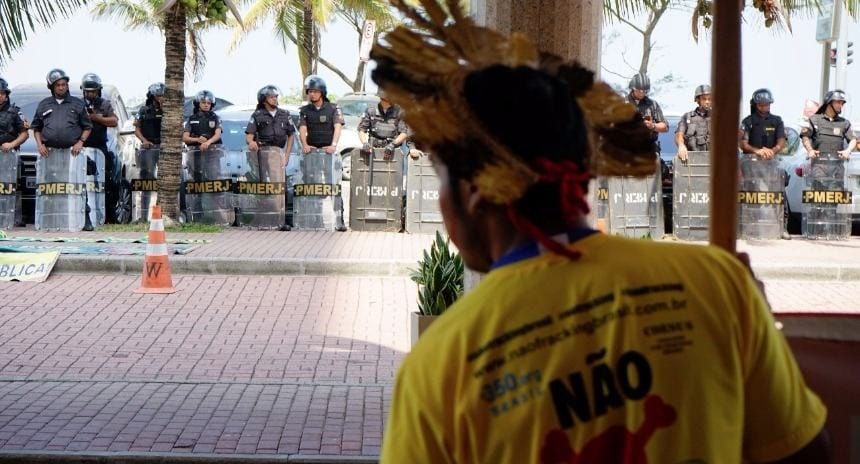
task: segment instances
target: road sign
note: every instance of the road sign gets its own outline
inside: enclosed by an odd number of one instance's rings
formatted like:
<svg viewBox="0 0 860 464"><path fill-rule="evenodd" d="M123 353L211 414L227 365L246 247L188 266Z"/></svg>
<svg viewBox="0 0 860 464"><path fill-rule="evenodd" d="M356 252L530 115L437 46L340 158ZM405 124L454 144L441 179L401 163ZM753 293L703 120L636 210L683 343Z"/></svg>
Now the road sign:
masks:
<svg viewBox="0 0 860 464"><path fill-rule="evenodd" d="M360 45L359 57L361 61L369 61L370 57L369 58L370 51L372 46L376 28L375 20L365 20Z"/></svg>
<svg viewBox="0 0 860 464"><path fill-rule="evenodd" d="M821 43L835 41L838 36L838 22L834 20L834 12L835 4L834 0L820 0L820 13L817 20L816 40Z"/></svg>

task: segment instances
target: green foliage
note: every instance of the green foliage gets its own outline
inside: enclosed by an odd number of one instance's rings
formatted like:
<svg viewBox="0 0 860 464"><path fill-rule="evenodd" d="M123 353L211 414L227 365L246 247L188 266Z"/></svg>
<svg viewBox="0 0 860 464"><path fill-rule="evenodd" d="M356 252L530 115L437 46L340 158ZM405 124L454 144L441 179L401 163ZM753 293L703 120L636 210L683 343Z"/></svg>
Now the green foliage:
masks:
<svg viewBox="0 0 860 464"><path fill-rule="evenodd" d="M425 250L423 254L423 259L418 262L419 267L410 274L410 278L419 285L418 305L420 315L440 315L461 296L464 290L464 265L461 256L456 252L451 252L449 240L443 238L437 230L435 239L429 251Z"/></svg>

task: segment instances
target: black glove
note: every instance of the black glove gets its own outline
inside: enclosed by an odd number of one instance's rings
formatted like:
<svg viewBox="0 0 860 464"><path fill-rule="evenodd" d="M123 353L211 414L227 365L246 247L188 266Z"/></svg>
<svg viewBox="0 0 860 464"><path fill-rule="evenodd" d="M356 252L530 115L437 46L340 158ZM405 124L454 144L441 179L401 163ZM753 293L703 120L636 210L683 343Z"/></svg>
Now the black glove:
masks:
<svg viewBox="0 0 860 464"><path fill-rule="evenodd" d="M392 155L394 152L396 148L396 146L392 143L388 143L384 148L385 154L388 155Z"/></svg>
<svg viewBox="0 0 860 464"><path fill-rule="evenodd" d="M88 114L92 114L94 113L94 109L92 105L87 105L86 108L86 110Z"/></svg>

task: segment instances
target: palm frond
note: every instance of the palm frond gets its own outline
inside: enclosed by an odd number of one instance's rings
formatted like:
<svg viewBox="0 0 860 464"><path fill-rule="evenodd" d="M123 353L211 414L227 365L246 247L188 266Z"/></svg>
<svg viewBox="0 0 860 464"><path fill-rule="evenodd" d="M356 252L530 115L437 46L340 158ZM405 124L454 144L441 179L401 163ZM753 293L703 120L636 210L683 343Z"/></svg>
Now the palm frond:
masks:
<svg viewBox="0 0 860 464"><path fill-rule="evenodd" d="M191 72L193 79L195 82L199 81L202 77L206 62L205 50L201 40L200 30L193 26L192 26L187 29L188 44L187 55L187 66Z"/></svg>
<svg viewBox="0 0 860 464"><path fill-rule="evenodd" d="M142 5L129 0L105 0L96 4L90 11L95 18L105 20L114 19L125 23L126 30L151 30L156 28L160 28L158 21L151 10L147 10Z"/></svg>
<svg viewBox="0 0 860 464"><path fill-rule="evenodd" d="M77 9L85 4L87 0L0 0L0 51L0 63L4 63L13 52L22 45L30 33L34 32L37 27L46 27L54 23L57 19L67 17L74 13Z"/></svg>

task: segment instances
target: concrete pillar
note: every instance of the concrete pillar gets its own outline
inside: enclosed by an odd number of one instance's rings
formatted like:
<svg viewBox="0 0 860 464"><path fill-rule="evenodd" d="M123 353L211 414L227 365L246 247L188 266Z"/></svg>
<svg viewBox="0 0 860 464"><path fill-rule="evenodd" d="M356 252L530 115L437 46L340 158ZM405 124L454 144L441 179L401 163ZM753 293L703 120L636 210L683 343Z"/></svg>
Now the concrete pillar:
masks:
<svg viewBox="0 0 860 464"><path fill-rule="evenodd" d="M599 74L602 28L603 0L470 0L471 13L478 24L492 28L506 34L516 31L524 33L537 43L539 48L567 59L576 60Z"/></svg>

